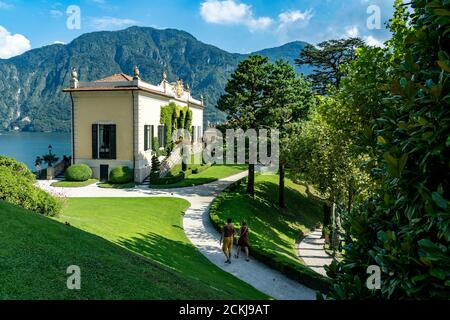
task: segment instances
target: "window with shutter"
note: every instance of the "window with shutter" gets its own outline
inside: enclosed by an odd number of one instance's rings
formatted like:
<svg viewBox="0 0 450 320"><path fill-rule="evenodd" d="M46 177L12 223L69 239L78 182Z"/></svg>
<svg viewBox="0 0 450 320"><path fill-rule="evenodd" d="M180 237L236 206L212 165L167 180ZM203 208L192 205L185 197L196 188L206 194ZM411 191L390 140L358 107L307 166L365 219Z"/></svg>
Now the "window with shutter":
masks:
<svg viewBox="0 0 450 320"><path fill-rule="evenodd" d="M149 127L148 125L144 125L144 151L150 150L149 149Z"/></svg>
<svg viewBox="0 0 450 320"><path fill-rule="evenodd" d="M110 159L114 159L114 161L117 157L116 138L116 125L110 125L110 149L111 147Z"/></svg>
<svg viewBox="0 0 450 320"><path fill-rule="evenodd" d="M116 135L116 125L112 125L92 124L92 155L93 159L110 159L114 160L117 158Z"/></svg>
<svg viewBox="0 0 450 320"><path fill-rule="evenodd" d="M158 141L161 148L164 148L165 146L165 142L164 144L165 138L165 126L158 126Z"/></svg>
<svg viewBox="0 0 450 320"><path fill-rule="evenodd" d="M93 124L92 127L92 159L98 159L99 157L98 141L98 137L99 125L97 124Z"/></svg>

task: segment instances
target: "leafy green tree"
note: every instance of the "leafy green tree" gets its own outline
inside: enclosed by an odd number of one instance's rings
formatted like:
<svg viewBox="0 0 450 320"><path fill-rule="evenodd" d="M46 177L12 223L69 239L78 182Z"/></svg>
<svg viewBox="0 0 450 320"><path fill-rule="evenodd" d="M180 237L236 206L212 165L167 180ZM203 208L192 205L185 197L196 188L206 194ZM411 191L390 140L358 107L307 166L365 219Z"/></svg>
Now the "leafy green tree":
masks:
<svg viewBox="0 0 450 320"><path fill-rule="evenodd" d="M391 24L394 32L394 38L389 42L393 65L391 70L386 70L394 76L389 91L383 100L385 105L375 124L377 139L374 171L381 179L381 188L374 197L353 211L347 221L346 253L342 262L333 264L328 272L335 282L334 291L329 295L338 299L374 297L388 299L448 299L450 292L450 172L449 168L450 150L450 48L448 38L450 26L448 1L442 0L427 1L412 0L413 13L410 20L401 1L396 1L396 14ZM378 265L382 271L381 290L370 290L365 286L368 265Z"/></svg>
<svg viewBox="0 0 450 320"><path fill-rule="evenodd" d="M264 103L260 111L259 116L263 125L271 129L278 129L280 133L279 192L279 204L280 208L285 208L285 171L286 159L289 153L288 142L292 135L295 124L302 119L306 118L309 109L316 103L316 99L312 90L310 83L303 78L298 77L293 67L284 61L281 60L276 62L270 74L265 92Z"/></svg>
<svg viewBox="0 0 450 320"><path fill-rule="evenodd" d="M312 184L320 193L329 207L326 211L331 213L331 216L335 216L335 203L344 210L350 210L354 202L359 198L366 196L371 180L368 174L359 166L363 160L362 156L355 153L352 147L352 142L349 136L344 134L340 126L336 126L332 116L342 107L337 100L330 98L322 98L320 103L311 109L307 120L296 126L296 133L292 135L288 141L287 161L294 174ZM325 216L324 221L329 220L329 216Z"/></svg>
<svg viewBox="0 0 450 320"><path fill-rule="evenodd" d="M341 80L344 75L344 72L341 67L355 58L356 49L365 46L364 42L358 38L350 38L348 39L330 40L318 44L317 47L312 45L307 45L296 60L296 64L301 65L309 65L315 68L312 74L307 77L313 84L318 93L325 94L328 86L339 87Z"/></svg>
<svg viewBox="0 0 450 320"><path fill-rule="evenodd" d="M259 111L264 103L264 95L272 64L271 65L266 57L255 55L243 60L232 75L225 89L225 94L220 97L217 106L219 110L226 112L229 126L236 128L240 128L244 131L250 129L259 129L261 121L258 117ZM254 196L255 164L249 164L249 175L248 180L247 193Z"/></svg>

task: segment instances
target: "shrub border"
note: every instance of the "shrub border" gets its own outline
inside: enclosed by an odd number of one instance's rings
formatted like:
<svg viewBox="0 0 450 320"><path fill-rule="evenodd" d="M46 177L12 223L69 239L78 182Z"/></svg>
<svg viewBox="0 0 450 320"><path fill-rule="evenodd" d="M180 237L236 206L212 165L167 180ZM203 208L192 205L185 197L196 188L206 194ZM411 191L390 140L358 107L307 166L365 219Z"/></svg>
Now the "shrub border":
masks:
<svg viewBox="0 0 450 320"><path fill-rule="evenodd" d="M317 273L306 266L300 264L296 267L279 262L274 256L256 248L252 248L251 252L251 256L269 266L270 267L279 271L288 277L308 287L319 291L326 294L331 288L331 280ZM231 184L220 194L215 198L209 209L209 217L212 224L217 231L220 232L224 225L223 221L219 217L219 211L224 199L224 193L230 193L236 191L246 178L244 178Z"/></svg>
<svg viewBox="0 0 450 320"><path fill-rule="evenodd" d="M161 178L155 174L155 175L150 177L150 185L153 186L163 186L168 185L175 184L187 178L193 174L197 174L202 172L211 167L213 165L211 164L207 164L196 168L187 170L176 175L177 176L167 177ZM159 171L157 174L159 175Z"/></svg>

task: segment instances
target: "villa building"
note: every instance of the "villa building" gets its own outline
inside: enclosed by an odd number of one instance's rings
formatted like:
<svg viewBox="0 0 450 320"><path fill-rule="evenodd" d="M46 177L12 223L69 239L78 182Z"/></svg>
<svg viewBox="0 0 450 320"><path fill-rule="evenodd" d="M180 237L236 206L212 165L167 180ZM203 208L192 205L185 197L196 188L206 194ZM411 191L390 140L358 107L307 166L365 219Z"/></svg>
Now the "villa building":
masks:
<svg viewBox="0 0 450 320"><path fill-rule="evenodd" d="M140 79L139 70L135 68L133 77L123 74L116 74L94 82L83 83L78 81L76 70L72 71L71 87L63 91L70 94L72 103L72 160L74 164L83 163L91 167L95 178L106 181L111 170L119 166L127 166L135 170L135 182L141 182L150 174L151 160L154 153L153 142L157 139L160 148L164 148L167 143L165 136L165 128L160 119L161 107L173 102L182 107L188 107L192 112L192 142L200 142L203 132L203 113L204 105L203 100L197 100L192 97L189 88L185 88L181 79L174 83L169 83L164 72L160 85L152 85Z"/></svg>

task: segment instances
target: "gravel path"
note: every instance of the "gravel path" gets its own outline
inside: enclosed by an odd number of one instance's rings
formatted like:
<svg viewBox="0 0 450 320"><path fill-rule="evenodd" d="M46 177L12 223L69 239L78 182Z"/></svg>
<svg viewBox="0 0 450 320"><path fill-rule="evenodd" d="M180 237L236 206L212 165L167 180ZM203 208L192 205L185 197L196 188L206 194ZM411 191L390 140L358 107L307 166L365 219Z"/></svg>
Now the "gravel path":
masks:
<svg viewBox="0 0 450 320"><path fill-rule="evenodd" d="M303 260L306 265L315 271L325 276L326 276L326 272L323 265L328 265L332 263L332 258L325 252L324 247L325 240L321 238L322 236L322 230L318 229L313 232L304 238L297 246L298 256Z"/></svg>
<svg viewBox="0 0 450 320"><path fill-rule="evenodd" d="M220 236L211 223L209 217L209 208L215 197L231 183L244 177L248 173L244 172L206 185L176 189L150 189L146 186L142 186L131 189L103 189L93 185L81 188L55 188L50 186L53 181L39 181L37 185L53 194L65 197L139 197L175 197L185 199L191 203L183 219L183 224L186 235L202 254L206 256L210 261L223 270L248 283L262 292L278 300L315 300L315 291L288 278L279 272L255 260L247 262L242 258L238 260L233 258L232 265L225 264L225 258L221 250L219 243Z"/></svg>

